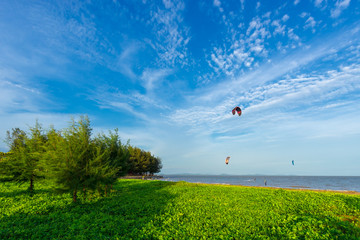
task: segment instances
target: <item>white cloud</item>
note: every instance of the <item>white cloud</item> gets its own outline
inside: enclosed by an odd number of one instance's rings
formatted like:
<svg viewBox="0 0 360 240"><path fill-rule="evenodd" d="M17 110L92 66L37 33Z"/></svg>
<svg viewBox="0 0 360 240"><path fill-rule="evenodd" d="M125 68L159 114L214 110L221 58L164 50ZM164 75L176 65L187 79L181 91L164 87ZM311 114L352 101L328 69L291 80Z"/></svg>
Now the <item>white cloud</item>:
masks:
<svg viewBox="0 0 360 240"><path fill-rule="evenodd" d="M241 9L244 10L245 6L244 8L244 4L245 0L240 0L241 4Z"/></svg>
<svg viewBox="0 0 360 240"><path fill-rule="evenodd" d="M275 26L275 30L273 32L274 35L278 34L285 35L285 25L281 25L279 20L276 20L272 21L272 26Z"/></svg>
<svg viewBox="0 0 360 240"><path fill-rule="evenodd" d="M154 80L155 82L151 82L147 77L147 82L144 82L145 86L150 88L150 93L144 94L137 91L131 91L125 92L115 87L106 86L104 85L95 89L95 90L90 92L87 96L88 99L93 101L98 104L99 108L110 109L126 113L134 117L143 121L144 120L148 123L150 123L157 120L153 118L154 113L154 108L158 110L167 110L170 108L167 103L163 102L163 101L159 95L159 93L151 93L154 89L154 84L158 79ZM161 74L167 75L165 73L155 73L160 75L156 76L161 78ZM149 71L148 73L145 73L144 78L147 75L151 76ZM160 114L157 110L155 114Z"/></svg>
<svg viewBox="0 0 360 240"><path fill-rule="evenodd" d="M133 68L133 63L137 53L140 49L140 45L134 42L129 44L125 47L121 53L118 58L117 63L114 68L115 68L115 70L120 72L131 79L135 79L137 77L132 68Z"/></svg>
<svg viewBox="0 0 360 240"><path fill-rule="evenodd" d="M311 28L313 33L315 32L315 28L316 24L317 24L315 20L310 14L311 13L306 12L302 12L300 15L301 18L307 18L305 22L305 24L303 28L306 29Z"/></svg>
<svg viewBox="0 0 360 240"><path fill-rule="evenodd" d="M261 41L257 39L259 41L255 41L255 43L251 45L250 44L250 49L251 51L256 53L257 54L261 53L264 49L264 46Z"/></svg>
<svg viewBox="0 0 360 240"><path fill-rule="evenodd" d="M146 92L150 92L156 88L158 88L163 80L170 74L171 74L172 70L168 69L145 69L143 73L142 74L141 79L143 87L148 91Z"/></svg>
<svg viewBox="0 0 360 240"><path fill-rule="evenodd" d="M221 8L221 4L220 0L214 0L213 3L214 6L218 8L220 12L223 12L224 11L222 7Z"/></svg>
<svg viewBox="0 0 360 240"><path fill-rule="evenodd" d="M309 13L305 12L302 12L300 15L301 18L305 18L305 17L309 16Z"/></svg>
<svg viewBox="0 0 360 240"><path fill-rule="evenodd" d="M187 64L187 45L190 40L189 33L188 35L189 29L185 25L183 21L182 15L185 5L182 1L175 1L170 3L169 1L164 1L166 10L157 7L155 11L151 11L150 14L152 19L151 19L154 24L153 26L156 39L151 45L154 46L154 50L158 53L160 63L173 66L177 63L183 64Z"/></svg>
<svg viewBox="0 0 360 240"><path fill-rule="evenodd" d="M243 22L236 28L231 28L231 24L226 26L230 27L228 31L232 37L224 38L226 43L216 47L214 47L212 52L208 54L208 65L213 68L218 75L225 74L228 76L234 76L240 72L249 68L252 69L256 68L262 63L268 61L271 56L279 52L284 54L290 49L300 48L303 44L300 37L301 32L298 27L299 26L290 27L285 24L290 17L286 14L278 19L273 19L272 16L281 15L278 13L266 12L264 15L253 17L247 24ZM310 28L314 33L318 24L310 14L304 11L301 15L302 18L308 17L305 20L306 23L304 28ZM278 51L274 50L274 46L276 46Z"/></svg>
<svg viewBox="0 0 360 240"><path fill-rule="evenodd" d="M253 88L237 88L235 84L236 91L230 91L224 96L224 100L214 104L200 105L199 100L193 101L194 107L187 109L178 109L174 113L169 115L169 120L177 124L189 127L189 131L209 135L216 133L223 132L231 136L231 132L234 131L232 121L240 121L230 114L232 108L240 103L243 108L243 114L241 117L243 127L250 131L254 131L261 126L272 127L277 127L281 126L280 122L292 121L295 116L311 117L317 119L320 123L322 119L331 118L336 118L336 115L329 115L329 108L336 109L335 107L340 105L349 106L349 114L352 107L356 106L356 99L346 101L340 100L345 96L350 95L360 90L360 65L352 65L342 68L337 71L331 71L316 75L303 75L287 78L276 82ZM355 130L360 134L360 126ZM314 117L312 112L316 112L318 116ZM314 136L320 133L315 131ZM340 134L337 130L335 134ZM360 108L356 110L360 112Z"/></svg>
<svg viewBox="0 0 360 240"><path fill-rule="evenodd" d="M290 18L286 13L282 18L282 21L285 22Z"/></svg>
<svg viewBox="0 0 360 240"><path fill-rule="evenodd" d="M299 0L295 0L294 3L294 5L296 5L301 1Z"/></svg>
<svg viewBox="0 0 360 240"><path fill-rule="evenodd" d="M7 81L0 81L0 113L14 112L19 111L33 111L38 110L40 106L37 102L40 98L40 94L37 90L21 84Z"/></svg>
<svg viewBox="0 0 360 240"><path fill-rule="evenodd" d="M214 51L211 55L211 61L209 61L209 65L218 73L223 72L227 75L233 75L233 70L237 67L234 65L238 64L242 64L245 60L248 54L244 53L243 53L241 49L237 49L232 53L229 54L223 51L222 49L214 48Z"/></svg>
<svg viewBox="0 0 360 240"><path fill-rule="evenodd" d="M170 120L179 124L183 124L192 129L210 134L220 130L218 126L223 126L222 121L228 121L229 116L228 113L232 106L239 104L244 104L244 114L253 112L256 113L255 109L259 109L271 111L271 106L276 106L277 109L298 107L302 104L306 105L303 109L310 109L312 104L328 105L329 101L336 104L337 99L360 90L360 65L356 64L347 66L332 72L314 73L307 76L297 76L279 81L278 79L287 75L291 76L293 72L302 67L308 66L317 60L321 64L321 60L330 55L335 51L340 51L348 48L353 45L353 41L355 41L359 31L348 30L341 33L335 33L327 39L320 42L314 43L311 47L300 49L292 54L285 57L281 57L261 66L256 70L241 75L237 78L232 78L221 82L213 86L197 91L191 96L189 96L189 101L196 107L185 108L177 110L173 115L169 116ZM357 51L350 49L348 51L356 53ZM212 106L209 111L207 106ZM334 50L329 52L329 48ZM259 86L265 86L260 89Z"/></svg>
<svg viewBox="0 0 360 240"><path fill-rule="evenodd" d="M313 33L315 32L316 21L315 21L313 17L310 16L306 21L305 24L304 29L311 28Z"/></svg>
<svg viewBox="0 0 360 240"><path fill-rule="evenodd" d="M241 89L245 89L251 86L261 85L274 80L289 72L291 72L300 67L305 66L313 61L327 56L333 53L329 53L329 49L333 49L337 50L345 48L352 42L344 41L339 42L338 38L346 39L350 39L354 36L348 32L338 35L330 37L330 41L323 41L316 46L306 49L300 49L292 54L277 60L274 60L266 64L263 64L258 70L254 70L231 81L227 81L207 90L202 90L202 94L196 96L206 102L211 100L218 101L230 92L232 92L233 86L241 86Z"/></svg>
<svg viewBox="0 0 360 240"><path fill-rule="evenodd" d="M2 114L26 111L27 112L39 111L41 110L48 109L50 105L53 108L59 108L61 104L52 102L51 97L41 88L45 88L39 83L30 82L34 77L30 75L26 75L26 72L22 73L16 71L10 68L0 68L0 114Z"/></svg>
<svg viewBox="0 0 360 240"><path fill-rule="evenodd" d="M221 6L221 2L218 0L214 0L213 2L214 6L219 7Z"/></svg>
<svg viewBox="0 0 360 240"><path fill-rule="evenodd" d="M248 59L249 55L249 53L245 52L240 48L236 49L235 49L233 53L233 54L236 59L236 61L241 63L246 61Z"/></svg>
<svg viewBox="0 0 360 240"><path fill-rule="evenodd" d="M350 4L350 0L337 0L337 2L335 4L335 8L331 10L331 16L332 18L336 18L340 16L341 12L346 9L349 5Z"/></svg>
<svg viewBox="0 0 360 240"><path fill-rule="evenodd" d="M299 41L300 40L299 36L294 33L294 29L290 28L288 30L288 34L289 38L295 40L295 41Z"/></svg>
<svg viewBox="0 0 360 240"><path fill-rule="evenodd" d="M259 1L258 1L256 5L256 10L258 10L260 8L261 4Z"/></svg>
<svg viewBox="0 0 360 240"><path fill-rule="evenodd" d="M237 72L243 67L249 68L257 64L255 61L255 57L259 57L263 58L267 56L268 52L266 45L266 39L271 37L270 33L269 28L271 22L269 18L271 13L266 13L262 18L258 17L254 17L249 23L248 27L246 30L246 36L243 34L233 30L231 31L233 35L231 39L230 45L230 49L215 47L213 51L210 55L210 60L208 60L209 65L218 73L224 73L229 76L233 76Z"/></svg>
<svg viewBox="0 0 360 240"><path fill-rule="evenodd" d="M163 5L164 3L165 8L169 9L173 7L174 7L174 5L172 1L170 0L163 0Z"/></svg>
<svg viewBox="0 0 360 240"><path fill-rule="evenodd" d="M323 0L315 0L315 3L314 3L316 7L321 7Z"/></svg>

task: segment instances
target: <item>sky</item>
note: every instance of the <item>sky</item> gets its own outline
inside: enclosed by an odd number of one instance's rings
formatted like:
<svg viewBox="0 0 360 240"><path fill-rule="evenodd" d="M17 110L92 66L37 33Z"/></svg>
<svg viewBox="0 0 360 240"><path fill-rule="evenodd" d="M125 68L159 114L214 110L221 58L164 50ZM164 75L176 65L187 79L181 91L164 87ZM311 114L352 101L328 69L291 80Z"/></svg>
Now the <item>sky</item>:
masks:
<svg viewBox="0 0 360 240"><path fill-rule="evenodd" d="M360 175L360 2L355 0L294 0L290 1L250 0L160 1L138 0L70 1L66 0L38 1L1 0L0 8L0 151L9 151L5 141L7 130L17 127L26 130L38 120L46 130L52 125L58 130L68 127L72 118L87 115L90 119L94 135L118 128L123 143L130 139L130 144L151 152L162 160L163 167L160 174L176 174L180 173L246 175L254 174L273 175ZM242 116L232 115L231 111L236 105L242 109ZM231 156L229 165L224 164L227 156Z"/></svg>

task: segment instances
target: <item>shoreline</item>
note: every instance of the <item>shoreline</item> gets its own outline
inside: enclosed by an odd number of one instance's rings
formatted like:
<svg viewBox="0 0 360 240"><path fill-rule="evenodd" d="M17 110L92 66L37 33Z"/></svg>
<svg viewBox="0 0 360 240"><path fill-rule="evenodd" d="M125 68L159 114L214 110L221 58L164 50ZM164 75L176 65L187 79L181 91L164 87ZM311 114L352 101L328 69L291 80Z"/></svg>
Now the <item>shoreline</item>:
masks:
<svg viewBox="0 0 360 240"><path fill-rule="evenodd" d="M322 189L313 189L309 187L294 188L282 187L259 186L249 186L238 184L218 183L210 183L194 182L190 182L184 181L184 182L193 184L208 185L230 186L240 187L253 188L273 189L280 189L294 191L306 191L319 192L336 193L340 193L350 195L360 195L360 193L359 191L351 190L342 190ZM175 182L179 182L181 181L177 181L161 180L164 181Z"/></svg>
<svg viewBox="0 0 360 240"><path fill-rule="evenodd" d="M137 179L152 180L156 180L164 178L162 177L164 176L156 175L129 175L121 177L118 179Z"/></svg>
<svg viewBox="0 0 360 240"><path fill-rule="evenodd" d="M165 175L165 177L160 175L129 175L121 177L118 179L136 179L151 180L155 180L173 182L178 182L183 181L189 183L198 184L209 185L230 186L248 187L253 188L275 189L281 189L295 191L307 191L320 192L337 193L341 193L351 195L360 195L360 191L352 190L344 190L338 189L340 190L330 189L319 189L313 188L306 186L295 186L297 185L286 187L262 186L251 186L239 184L221 183L212 183L194 182L190 182L182 180L176 181L168 180Z"/></svg>

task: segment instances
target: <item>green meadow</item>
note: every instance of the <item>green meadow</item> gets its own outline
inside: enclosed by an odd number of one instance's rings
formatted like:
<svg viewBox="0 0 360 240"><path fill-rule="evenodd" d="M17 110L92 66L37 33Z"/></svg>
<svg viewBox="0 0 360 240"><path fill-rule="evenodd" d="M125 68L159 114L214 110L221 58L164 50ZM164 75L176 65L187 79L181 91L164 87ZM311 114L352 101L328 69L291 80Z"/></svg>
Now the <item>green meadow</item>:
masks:
<svg viewBox="0 0 360 240"><path fill-rule="evenodd" d="M360 239L360 195L329 192L303 191L235 186L199 184L182 182L170 182L150 180L128 180L124 179L117 181L108 197L99 196L95 194L84 196L79 195L79 202L73 203L69 193L63 194L55 193L50 182L38 182L33 197L28 193L26 185L19 186L13 183L0 183L0 239Z"/></svg>

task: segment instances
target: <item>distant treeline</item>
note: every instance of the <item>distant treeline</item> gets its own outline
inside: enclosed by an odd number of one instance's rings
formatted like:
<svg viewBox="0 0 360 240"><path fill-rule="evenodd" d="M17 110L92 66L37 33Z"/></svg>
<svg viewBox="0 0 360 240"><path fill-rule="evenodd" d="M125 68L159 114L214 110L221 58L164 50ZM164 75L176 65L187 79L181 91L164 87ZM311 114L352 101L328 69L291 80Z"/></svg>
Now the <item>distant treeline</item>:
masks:
<svg viewBox="0 0 360 240"><path fill-rule="evenodd" d="M113 183L120 177L128 174L135 175L153 174L160 172L162 167L160 158L153 156L151 153L130 145L128 140L126 144L121 142L117 129L106 134L103 133L93 137L90 122L87 116L81 116L79 121L72 120L71 124L66 128L59 131L52 127L45 131L38 122L26 132L18 128L7 131L7 136L6 141L10 150L6 153L0 152L0 180L5 181L15 181L21 183L29 182L29 192L34 193L34 185L37 180L46 178L54 180L58 190L71 192L74 202L77 201L78 193L81 192L85 195L89 192L97 191L106 195L111 188Z"/></svg>

